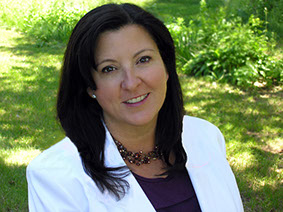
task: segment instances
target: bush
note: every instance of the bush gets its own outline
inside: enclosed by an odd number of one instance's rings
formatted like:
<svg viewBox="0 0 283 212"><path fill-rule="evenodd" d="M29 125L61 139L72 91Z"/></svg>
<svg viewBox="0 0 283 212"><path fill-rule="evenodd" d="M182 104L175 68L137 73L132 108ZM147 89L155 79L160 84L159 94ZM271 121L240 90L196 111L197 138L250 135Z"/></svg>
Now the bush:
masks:
<svg viewBox="0 0 283 212"><path fill-rule="evenodd" d="M79 20L87 11L86 9L78 7L67 7L64 2L55 2L47 11L39 13L38 8L33 8L29 11L24 19L23 27L23 31L35 38L39 41L43 43L49 43L47 42L57 41L66 43L75 25Z"/></svg>
<svg viewBox="0 0 283 212"><path fill-rule="evenodd" d="M27 34L39 44L42 45L55 42L66 43L75 25L83 15L87 13L92 8L94 8L102 4L113 2L110 0L98 0L94 1L78 0L71 0L67 1L61 0L29 0L31 1L23 0L0 0L0 25L11 27L15 28ZM118 4L121 0L114 1Z"/></svg>
<svg viewBox="0 0 283 212"><path fill-rule="evenodd" d="M43 45L47 43L57 42L61 42L65 43L68 39L73 28L78 20L88 11L89 5L85 4L82 2L79 3L75 0L71 0L66 2L61 0L54 0L50 1L46 0L37 0L25 1L15 0L12 2L0 0L0 20L1 24L6 26L15 28L27 34L35 40L38 44ZM101 1L95 2L96 4L101 3Z"/></svg>
<svg viewBox="0 0 283 212"><path fill-rule="evenodd" d="M261 31L265 23L258 18L251 16L247 24L243 24L241 17L232 16L228 19L224 8L221 8L217 13L208 11L206 7L205 1L202 1L200 16L186 24L184 19L180 18L174 21L175 22L167 25L175 41L178 62L177 64L179 71L188 75L199 76L206 76L214 80L224 81L244 87L249 87L259 84L268 86L282 82L283 77L282 68L282 62L273 58L268 52L273 49L276 43L274 39L268 37L265 29Z"/></svg>
<svg viewBox="0 0 283 212"><path fill-rule="evenodd" d="M244 22L247 22L252 14L256 17L257 17L266 22L266 26L269 30L277 33L278 37L282 42L283 30L283 15L282 11L283 5L283 1L281 0L231 0L227 2L228 9L229 7L229 12L235 13L239 16L242 17Z"/></svg>

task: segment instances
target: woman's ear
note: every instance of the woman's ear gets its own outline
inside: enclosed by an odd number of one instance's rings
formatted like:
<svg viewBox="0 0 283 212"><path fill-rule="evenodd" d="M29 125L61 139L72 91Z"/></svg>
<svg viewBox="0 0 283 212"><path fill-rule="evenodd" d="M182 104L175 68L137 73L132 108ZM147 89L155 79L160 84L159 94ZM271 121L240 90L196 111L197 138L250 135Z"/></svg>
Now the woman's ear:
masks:
<svg viewBox="0 0 283 212"><path fill-rule="evenodd" d="M87 89L87 92L90 97L95 99L96 97L95 93L94 95L94 90L92 90L89 86Z"/></svg>

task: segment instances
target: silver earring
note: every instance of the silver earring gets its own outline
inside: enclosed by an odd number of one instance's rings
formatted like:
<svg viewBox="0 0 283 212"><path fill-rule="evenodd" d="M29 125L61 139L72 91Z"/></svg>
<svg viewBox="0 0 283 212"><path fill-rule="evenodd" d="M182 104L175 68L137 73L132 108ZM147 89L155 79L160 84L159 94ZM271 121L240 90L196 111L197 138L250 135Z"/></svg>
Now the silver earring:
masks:
<svg viewBox="0 0 283 212"><path fill-rule="evenodd" d="M95 100L96 96L95 94L94 94L92 94L92 98L94 98Z"/></svg>

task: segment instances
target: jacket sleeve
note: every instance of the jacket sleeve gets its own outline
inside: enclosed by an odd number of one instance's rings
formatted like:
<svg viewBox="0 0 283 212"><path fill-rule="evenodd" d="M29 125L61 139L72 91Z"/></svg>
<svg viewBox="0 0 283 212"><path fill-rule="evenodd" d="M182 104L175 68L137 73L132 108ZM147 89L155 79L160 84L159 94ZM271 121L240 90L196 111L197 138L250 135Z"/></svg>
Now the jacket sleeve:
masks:
<svg viewBox="0 0 283 212"><path fill-rule="evenodd" d="M225 140L223 135L220 130L216 127L217 131L217 140L221 151L225 157L226 159L226 149Z"/></svg>
<svg viewBox="0 0 283 212"><path fill-rule="evenodd" d="M66 168L51 169L45 168L41 168L30 164L27 169L28 192L29 206L29 211L34 212L59 212L66 211L70 212L74 211L75 212L88 211L88 202L85 191L78 178L75 177L70 169Z"/></svg>

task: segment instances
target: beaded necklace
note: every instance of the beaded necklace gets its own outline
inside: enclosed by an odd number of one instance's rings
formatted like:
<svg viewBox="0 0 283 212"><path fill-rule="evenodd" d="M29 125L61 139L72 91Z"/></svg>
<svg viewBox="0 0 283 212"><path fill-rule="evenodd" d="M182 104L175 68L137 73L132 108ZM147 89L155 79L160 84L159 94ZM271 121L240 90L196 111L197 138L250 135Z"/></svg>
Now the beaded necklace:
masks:
<svg viewBox="0 0 283 212"><path fill-rule="evenodd" d="M148 153L146 154L142 152L144 151L134 152L128 151L122 144L121 142L117 141L114 138L114 141L123 159L124 160L128 160L129 163L139 166L143 164L150 164L151 160L156 161L154 160L161 159L162 155L162 153L158 153L158 146L155 146L153 151L151 151Z"/></svg>

